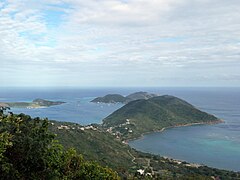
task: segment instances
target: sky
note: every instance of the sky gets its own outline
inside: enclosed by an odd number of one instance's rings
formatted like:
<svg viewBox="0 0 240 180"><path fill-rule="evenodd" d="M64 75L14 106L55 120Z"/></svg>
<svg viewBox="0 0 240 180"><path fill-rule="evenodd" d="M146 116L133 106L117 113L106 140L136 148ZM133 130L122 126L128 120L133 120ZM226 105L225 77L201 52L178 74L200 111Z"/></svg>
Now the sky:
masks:
<svg viewBox="0 0 240 180"><path fill-rule="evenodd" d="M205 86L219 86L223 87L234 86L240 86L240 0L234 0L43 0L39 1L33 0L0 0L0 87L138 87L162 87L179 86L184 87Z"/></svg>

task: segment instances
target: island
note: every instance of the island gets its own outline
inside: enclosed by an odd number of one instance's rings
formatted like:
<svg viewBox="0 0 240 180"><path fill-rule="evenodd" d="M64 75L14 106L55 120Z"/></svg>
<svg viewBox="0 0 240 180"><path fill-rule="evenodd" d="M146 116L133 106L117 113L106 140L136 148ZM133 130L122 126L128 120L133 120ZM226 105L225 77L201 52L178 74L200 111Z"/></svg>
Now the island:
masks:
<svg viewBox="0 0 240 180"><path fill-rule="evenodd" d="M36 99L35 99L31 102L0 102L0 107L18 108L35 108L48 107L58 105L65 103L66 102L60 101L52 101L38 98Z"/></svg>
<svg viewBox="0 0 240 180"><path fill-rule="evenodd" d="M192 105L185 101L179 98L173 96L165 95L163 96L153 97L147 100L143 99L132 101L122 107L111 114L103 120L103 127L108 129L106 130L114 134L115 134L123 140L127 140L137 138L141 136L146 133L157 131L162 131L167 128L181 126L201 124L212 124L221 122L223 121L214 116L205 112L199 110Z"/></svg>
<svg viewBox="0 0 240 180"><path fill-rule="evenodd" d="M92 100L91 102L98 103L121 103L126 104L132 101L140 99L148 99L153 97L160 96L157 94L153 94L146 92L137 92L133 93L125 97L119 94L109 94L102 97L98 97Z"/></svg>
<svg viewBox="0 0 240 180"><path fill-rule="evenodd" d="M59 105L64 103L66 102L60 101L51 101L38 98L38 99L33 100L33 103L39 105L40 106L44 106L49 107L50 106Z"/></svg>
<svg viewBox="0 0 240 180"><path fill-rule="evenodd" d="M125 97L119 94L107 94L109 95L105 95L104 97L98 97L92 100L91 102L98 103L125 103L126 99Z"/></svg>

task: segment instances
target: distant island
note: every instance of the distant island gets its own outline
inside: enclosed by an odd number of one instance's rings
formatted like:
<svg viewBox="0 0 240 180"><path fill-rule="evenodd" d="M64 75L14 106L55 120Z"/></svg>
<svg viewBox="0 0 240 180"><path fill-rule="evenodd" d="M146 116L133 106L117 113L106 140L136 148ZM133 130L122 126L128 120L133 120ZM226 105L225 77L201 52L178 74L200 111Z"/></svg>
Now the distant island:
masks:
<svg viewBox="0 0 240 180"><path fill-rule="evenodd" d="M160 95L156 94L152 94L145 92L137 92L133 93L125 97L119 94L109 94L102 97L98 97L92 100L91 102L98 103L121 103L126 104L132 101L142 99L147 99L158 96Z"/></svg>
<svg viewBox="0 0 240 180"><path fill-rule="evenodd" d="M126 99L125 97L119 94L107 94L109 95L105 95L104 97L98 97L92 100L91 102L98 103L125 103Z"/></svg>
<svg viewBox="0 0 240 180"><path fill-rule="evenodd" d="M66 102L60 101L51 101L43 99L37 98L39 99L35 99L31 102L0 102L0 107L7 107L12 108L10 107L21 108L35 108L48 107L56 105L59 105L64 103Z"/></svg>
<svg viewBox="0 0 240 180"><path fill-rule="evenodd" d="M212 124L222 122L221 120L216 117L205 112L199 110L192 105L185 101L173 96L165 95L163 96L153 97L147 100L143 99L132 101L122 107L114 112L103 120L103 127L107 128L107 132L108 131L118 136L123 140L127 140L139 137L145 133L157 131L163 131L165 128L181 126L201 124Z"/></svg>

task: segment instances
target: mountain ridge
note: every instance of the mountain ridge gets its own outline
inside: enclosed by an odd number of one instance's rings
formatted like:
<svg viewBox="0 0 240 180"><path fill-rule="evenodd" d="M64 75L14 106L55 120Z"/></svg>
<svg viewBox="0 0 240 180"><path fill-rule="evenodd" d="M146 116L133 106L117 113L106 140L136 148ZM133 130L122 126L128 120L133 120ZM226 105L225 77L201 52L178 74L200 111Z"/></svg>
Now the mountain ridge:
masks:
<svg viewBox="0 0 240 180"><path fill-rule="evenodd" d="M126 104L132 101L140 99L147 99L158 96L158 94L149 93L147 92L140 91L138 92L137 92L130 94L126 96L125 97L119 94L108 94L102 97L98 97L92 100L91 102L98 103L121 103Z"/></svg>

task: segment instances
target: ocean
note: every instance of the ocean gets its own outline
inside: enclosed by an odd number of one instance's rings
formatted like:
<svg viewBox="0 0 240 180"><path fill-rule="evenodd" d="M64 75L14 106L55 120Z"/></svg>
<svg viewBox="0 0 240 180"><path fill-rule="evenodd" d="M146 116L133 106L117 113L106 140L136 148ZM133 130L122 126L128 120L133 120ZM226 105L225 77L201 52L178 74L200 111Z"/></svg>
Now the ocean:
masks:
<svg viewBox="0 0 240 180"><path fill-rule="evenodd" d="M96 104L90 102L93 98L111 93L118 93L125 95L138 91L146 91L163 95L167 94L176 96L185 100L201 110L213 114L226 122L214 125L202 125L186 127L171 128L159 133L153 133L146 135L142 138L129 142L129 145L138 150L169 157L194 163L203 164L213 167L230 170L240 171L240 88L89 88L81 89L74 88L70 89L58 88L52 89L40 88L0 88L0 102L17 102L25 101L30 102L36 98L41 98L49 100L64 101L67 103L61 105L44 108L31 109L21 108L12 108L13 113L24 113L36 117L47 118L53 120L75 122L84 125L95 123L101 123L104 118L122 106L122 104Z"/></svg>

